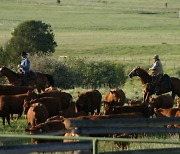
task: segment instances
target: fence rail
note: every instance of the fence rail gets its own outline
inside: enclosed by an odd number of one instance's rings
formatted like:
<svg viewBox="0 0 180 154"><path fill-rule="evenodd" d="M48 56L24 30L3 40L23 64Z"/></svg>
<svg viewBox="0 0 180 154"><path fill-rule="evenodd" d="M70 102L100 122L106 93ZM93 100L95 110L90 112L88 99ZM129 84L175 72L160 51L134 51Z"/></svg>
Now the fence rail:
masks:
<svg viewBox="0 0 180 154"><path fill-rule="evenodd" d="M180 118L153 118L149 119L147 118L131 119L102 119L96 120L84 119L78 120L80 119L65 119L65 123L67 128L71 128L71 131L78 133L80 137L57 136L43 135L14 135L0 134L0 140L3 141L8 140L8 138L15 139L25 139L30 138L41 139L45 139L58 141L66 139L71 140L78 140L78 142L68 143L53 143L34 145L28 145L6 146L0 146L0 153L19 153L40 152L56 152L61 151L59 152L66 151L87 150L86 153L91 153L96 154L98 150L97 142L102 141L130 142L149 143L173 144L180 145L180 141L172 141L156 139L150 140L141 139L121 138L99 137L88 137L82 135L97 134L103 134L134 133L162 133L166 132L171 133L180 133L180 128L165 128L164 125L169 124L180 124ZM167 153L166 150L170 153L177 153L180 149L178 148L171 148L167 149L163 149L139 150L127 151L127 154L132 153L142 153L144 154Z"/></svg>

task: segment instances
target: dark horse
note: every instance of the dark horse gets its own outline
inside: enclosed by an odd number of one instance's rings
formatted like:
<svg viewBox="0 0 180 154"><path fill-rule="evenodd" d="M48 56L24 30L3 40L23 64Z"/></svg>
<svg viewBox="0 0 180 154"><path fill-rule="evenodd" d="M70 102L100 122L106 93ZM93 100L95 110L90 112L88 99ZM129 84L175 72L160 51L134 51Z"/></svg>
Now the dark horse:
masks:
<svg viewBox="0 0 180 154"><path fill-rule="evenodd" d="M153 76L149 75L145 70L139 67L134 68L131 72L130 72L128 76L131 78L134 78L132 77L136 76L140 77L143 87L144 93L143 102L147 102L148 101L150 96L153 94L154 94L154 90L153 90L154 88L151 83L152 83L152 80ZM177 94L180 98L180 79L174 77L170 77L171 82L169 83L171 83L170 87L172 88L165 88L161 83L160 86L160 91L159 95L162 94L172 91L172 94L173 100ZM165 79L164 82L166 83ZM163 81L163 78L162 79Z"/></svg>
<svg viewBox="0 0 180 154"><path fill-rule="evenodd" d="M28 83L27 87L28 86L35 86L37 88L38 92L41 92L41 90L45 91L43 90L48 86L54 86L54 81L51 75L47 74L45 74L38 72L34 72L34 76L33 78L29 78ZM23 86L23 75L18 73L16 73L4 66L0 68L0 77L5 76L6 76L6 77L10 84L14 85L15 86Z"/></svg>

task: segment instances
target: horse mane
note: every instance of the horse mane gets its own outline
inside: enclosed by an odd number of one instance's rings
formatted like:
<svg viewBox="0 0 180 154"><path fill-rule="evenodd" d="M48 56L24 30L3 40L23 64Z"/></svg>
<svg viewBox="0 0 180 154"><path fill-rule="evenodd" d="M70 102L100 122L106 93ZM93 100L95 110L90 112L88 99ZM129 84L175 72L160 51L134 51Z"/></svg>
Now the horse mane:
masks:
<svg viewBox="0 0 180 154"><path fill-rule="evenodd" d="M144 79L147 78L145 79L151 81L152 76L148 74L148 72L144 69L138 66L137 69L140 69L142 74L140 75L146 78L141 79L143 78L140 79L143 80L146 82Z"/></svg>
<svg viewBox="0 0 180 154"><path fill-rule="evenodd" d="M4 66L1 68L8 70L9 71L14 75L18 77L19 75L19 74L15 72Z"/></svg>

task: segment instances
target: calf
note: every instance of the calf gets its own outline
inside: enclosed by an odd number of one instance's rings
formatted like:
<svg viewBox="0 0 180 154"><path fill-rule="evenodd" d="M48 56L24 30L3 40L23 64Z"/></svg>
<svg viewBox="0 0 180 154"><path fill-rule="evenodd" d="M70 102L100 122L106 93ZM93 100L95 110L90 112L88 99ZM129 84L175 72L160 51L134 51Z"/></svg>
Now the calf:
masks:
<svg viewBox="0 0 180 154"><path fill-rule="evenodd" d="M45 134L49 133L48 134L52 133L51 135L57 136L60 135L62 136L65 135L66 131L64 123L60 120L54 120L52 121L47 121L44 123L42 123L33 127L29 128L26 128L25 131L27 133L35 135L36 134ZM53 142L63 142L58 140L53 140L33 139L33 142L36 144L42 143Z"/></svg>
<svg viewBox="0 0 180 154"><path fill-rule="evenodd" d="M105 94L104 101L104 107L107 106L123 106L125 102L126 97L124 91L120 89L116 89L118 90L111 90Z"/></svg>
<svg viewBox="0 0 180 154"><path fill-rule="evenodd" d="M46 120L49 116L48 111L46 108L46 106L41 103L35 103L31 105L27 113L27 116L26 116L28 124L31 124L31 126L35 126L46 121Z"/></svg>
<svg viewBox="0 0 180 154"><path fill-rule="evenodd" d="M84 111L86 114L87 116L90 111L92 116L93 115L95 110L97 110L97 114L101 113L100 112L101 102L102 97L101 93L97 90L90 90L92 91L88 91L83 93L78 93L78 97L75 104L76 110L78 112Z"/></svg>

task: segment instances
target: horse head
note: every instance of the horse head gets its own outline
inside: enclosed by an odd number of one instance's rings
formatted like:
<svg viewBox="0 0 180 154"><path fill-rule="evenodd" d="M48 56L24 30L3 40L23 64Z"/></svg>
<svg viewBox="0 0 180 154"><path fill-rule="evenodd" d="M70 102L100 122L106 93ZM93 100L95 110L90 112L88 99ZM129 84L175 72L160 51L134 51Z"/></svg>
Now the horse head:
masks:
<svg viewBox="0 0 180 154"><path fill-rule="evenodd" d="M138 66L132 70L128 75L131 79L132 78L135 76L139 76L140 70L141 68Z"/></svg>
<svg viewBox="0 0 180 154"><path fill-rule="evenodd" d="M134 68L129 74L128 76L131 78L134 78L132 77L136 76L140 77L143 84L145 84L151 82L152 76L148 74L148 72L147 71L143 69L138 66L139 67Z"/></svg>

